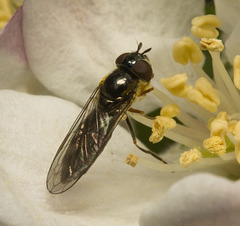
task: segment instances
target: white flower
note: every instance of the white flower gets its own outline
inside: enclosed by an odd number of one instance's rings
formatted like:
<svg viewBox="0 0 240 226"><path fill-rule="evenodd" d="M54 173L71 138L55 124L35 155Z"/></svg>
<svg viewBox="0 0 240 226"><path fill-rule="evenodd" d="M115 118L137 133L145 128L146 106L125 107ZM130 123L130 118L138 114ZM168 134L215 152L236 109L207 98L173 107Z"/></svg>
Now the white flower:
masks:
<svg viewBox="0 0 240 226"><path fill-rule="evenodd" d="M25 0L24 4L0 33L0 88L13 90L0 90L0 110L1 114L0 123L0 170L2 175L0 180L1 200L0 221L8 225L136 225L142 208L155 202L156 196L164 194L172 183L190 172L173 174L153 170L145 167L153 159L138 151L131 142L131 137L124 129L118 126L111 140L99 158L86 175L70 190L62 195L54 196L50 195L46 189L45 183L47 172L57 149L80 110L73 102L78 103L82 108L91 93L103 76L113 70L115 58L121 53L136 50L136 41L143 42L144 46L153 48L149 56L153 66L155 77L169 76L182 70L188 74L194 71L190 68L185 68L174 63L171 53L173 43L184 35L189 35L188 27L191 20L194 16L203 14L204 1L193 0L189 1L161 1L155 0L147 3L143 0L123 2L103 1L84 1L44 0L39 1ZM139 163L133 169L124 163L126 157L131 151L139 157ZM144 108L145 103L149 103L149 108L153 107L152 98L142 101ZM226 170L217 172L226 176ZM44 94L44 96L30 94ZM155 165L160 165L156 160Z"/></svg>

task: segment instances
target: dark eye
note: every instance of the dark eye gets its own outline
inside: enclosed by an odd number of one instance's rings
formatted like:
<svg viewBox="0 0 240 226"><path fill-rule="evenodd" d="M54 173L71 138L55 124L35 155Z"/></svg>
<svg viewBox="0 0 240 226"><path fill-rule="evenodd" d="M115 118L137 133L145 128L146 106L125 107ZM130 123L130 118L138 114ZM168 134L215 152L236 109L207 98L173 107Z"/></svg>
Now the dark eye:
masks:
<svg viewBox="0 0 240 226"><path fill-rule="evenodd" d="M132 70L137 74L139 78L147 82L149 82L153 77L153 73L151 65L146 61L144 60L140 60L138 61L133 65Z"/></svg>
<svg viewBox="0 0 240 226"><path fill-rule="evenodd" d="M122 64L126 57L129 53L124 53L122 54L117 58L115 62L117 66Z"/></svg>

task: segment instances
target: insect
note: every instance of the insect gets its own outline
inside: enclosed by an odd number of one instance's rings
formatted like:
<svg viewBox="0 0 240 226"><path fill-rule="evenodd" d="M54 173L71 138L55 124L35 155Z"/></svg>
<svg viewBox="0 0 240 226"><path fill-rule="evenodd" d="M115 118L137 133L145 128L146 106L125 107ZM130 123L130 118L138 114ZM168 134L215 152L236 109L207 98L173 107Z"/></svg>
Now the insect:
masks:
<svg viewBox="0 0 240 226"><path fill-rule="evenodd" d="M53 194L58 194L67 190L75 184L83 174L85 174L99 156L110 139L113 131L120 121L130 108L136 97L136 93L140 82L149 82L153 77L153 72L148 57L144 54L151 50L151 48L139 53L143 43L139 43L137 51L129 53L122 53L116 60L117 68L104 79L99 84L97 88L93 92L86 104L76 119L59 148L49 169L46 182L48 191ZM133 129L128 117L125 118L128 125L135 145L141 150L155 157L164 163L166 163L163 159L154 153L138 146L136 140Z"/></svg>

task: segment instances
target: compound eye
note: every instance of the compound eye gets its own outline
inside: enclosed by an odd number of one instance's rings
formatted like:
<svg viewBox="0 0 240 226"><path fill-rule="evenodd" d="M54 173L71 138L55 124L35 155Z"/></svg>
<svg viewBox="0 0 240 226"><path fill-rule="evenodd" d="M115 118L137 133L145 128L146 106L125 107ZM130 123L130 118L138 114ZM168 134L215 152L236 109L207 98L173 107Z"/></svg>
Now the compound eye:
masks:
<svg viewBox="0 0 240 226"><path fill-rule="evenodd" d="M124 53L122 54L117 58L115 62L117 66L123 64L123 60L124 61L126 57L129 53Z"/></svg>
<svg viewBox="0 0 240 226"><path fill-rule="evenodd" d="M132 70L137 74L140 79L145 81L148 82L153 78L153 73L151 65L146 61L144 60L140 60L138 61L133 65Z"/></svg>

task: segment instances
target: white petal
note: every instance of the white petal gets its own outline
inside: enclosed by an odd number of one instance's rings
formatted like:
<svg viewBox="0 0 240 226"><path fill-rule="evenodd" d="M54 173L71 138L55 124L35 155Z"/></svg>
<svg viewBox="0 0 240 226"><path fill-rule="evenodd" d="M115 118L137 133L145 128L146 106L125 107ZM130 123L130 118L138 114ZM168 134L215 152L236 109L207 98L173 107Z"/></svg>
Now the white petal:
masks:
<svg viewBox="0 0 240 226"><path fill-rule="evenodd" d="M40 1L26 0L24 4L24 38L29 62L32 70L39 80L50 90L58 95L75 101L82 106L92 91L98 84L102 77L110 72L114 69L114 62L117 56L124 52L129 51L136 50L136 41L143 41L145 49L152 46L157 51L156 45L161 45L161 38L178 37L185 35L190 34L190 24L191 18L197 14L202 14L204 2L195 0L187 1L176 1L172 2L167 0L161 1L155 0L148 4L143 0L129 1L125 2L121 1L117 3L109 0L101 1L75 1L70 4L66 1L60 0L51 1L45 0ZM162 65L166 65L166 62L159 62L154 71L160 71ZM159 43L154 44L152 40L159 38ZM159 56L162 52L154 53Z"/></svg>
<svg viewBox="0 0 240 226"><path fill-rule="evenodd" d="M11 19L9 22L1 32L0 35L0 89L13 89L21 91L33 93L37 92L46 93L46 91L36 79L32 74L31 70L29 69L28 60L25 52L24 43L22 32L22 19L23 17L22 6Z"/></svg>
<svg viewBox="0 0 240 226"><path fill-rule="evenodd" d="M222 20L221 30L223 31L223 34L221 38L225 41L225 48L224 53L225 53L227 57L229 62L232 64L235 56L240 53L240 47L239 37L240 27L239 18L240 4L240 0L220 0L222 1L217 1L215 2L216 12L217 16Z"/></svg>
<svg viewBox="0 0 240 226"><path fill-rule="evenodd" d="M174 225L192 225L196 226L204 225L208 226L213 225L223 226L228 225L238 225L240 219L239 215L240 207L240 197L239 193L240 185L240 180L234 182L224 178L218 177L208 174L199 174L190 176L181 180L172 186L167 193L156 205L152 206L145 210L143 212L140 219L140 226Z"/></svg>
<svg viewBox="0 0 240 226"><path fill-rule="evenodd" d="M48 193L45 183L47 172L57 149L80 110L77 106L71 103L57 98L45 96L34 96L7 90L0 92L0 107L1 111L0 126L0 166L1 176L0 180L1 196L1 209L0 217L3 224L34 225L132 225L137 223L141 211L145 205L153 202L157 193L165 192L172 183L184 174L175 175L167 173L155 172L138 164L134 169L124 163L127 154L132 152L140 157L151 158L137 150L133 144L130 136L126 130L118 126L105 150L87 173L80 180L76 185L64 194L53 196Z"/></svg>
<svg viewBox="0 0 240 226"><path fill-rule="evenodd" d="M227 37L231 34L235 27L238 23L239 19L240 1L238 0L219 0L214 2L216 10L216 14L220 19L222 22L221 29Z"/></svg>
<svg viewBox="0 0 240 226"><path fill-rule="evenodd" d="M233 64L233 60L235 56L240 54L240 42L239 38L240 28L240 23L237 23L239 24L235 26L225 43L225 52L229 62L232 64Z"/></svg>

